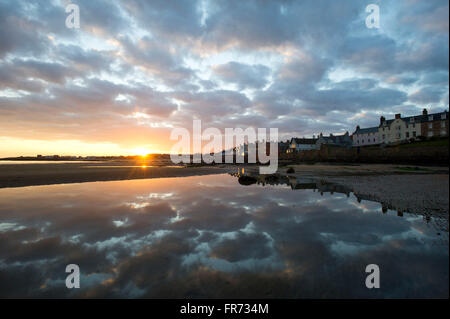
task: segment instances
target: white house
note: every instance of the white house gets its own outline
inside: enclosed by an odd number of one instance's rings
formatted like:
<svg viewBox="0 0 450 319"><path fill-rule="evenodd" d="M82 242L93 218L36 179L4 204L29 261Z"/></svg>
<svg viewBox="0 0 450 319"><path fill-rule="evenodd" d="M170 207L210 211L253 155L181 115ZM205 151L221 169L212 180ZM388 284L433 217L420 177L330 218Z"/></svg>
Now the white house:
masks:
<svg viewBox="0 0 450 319"><path fill-rule="evenodd" d="M305 150L309 150L320 149L320 145L319 148L316 143L318 139L313 137L314 138L292 138L289 144L289 149L288 147L287 153L293 153Z"/></svg>
<svg viewBox="0 0 450 319"><path fill-rule="evenodd" d="M359 146L376 145L381 143L379 132L379 127L377 127L363 128L362 130L358 124L355 131L352 135L353 141L353 146Z"/></svg>
<svg viewBox="0 0 450 319"><path fill-rule="evenodd" d="M320 149L322 144L332 145L336 146L347 147L351 147L352 145L352 140L347 130L345 134L340 135L336 135L330 134L329 136L325 136L321 133L316 143L318 149Z"/></svg>
<svg viewBox="0 0 450 319"><path fill-rule="evenodd" d="M381 143L389 144L392 143L396 143L407 140L416 138L421 135L421 124L422 120L421 116L414 116L403 118L402 119L401 114L396 114L395 119L387 120L383 117L380 118L379 134Z"/></svg>
<svg viewBox="0 0 450 319"><path fill-rule="evenodd" d="M418 115L406 117L401 117L401 114L396 114L394 119L386 120L385 117L381 116L379 126L377 127L366 128L362 129L358 126L356 130L353 134L353 146L360 146L382 144L389 144L402 142L415 139L419 137L429 138L435 136L448 136L448 111L440 112L441 113L428 114L428 110L424 109L421 115Z"/></svg>

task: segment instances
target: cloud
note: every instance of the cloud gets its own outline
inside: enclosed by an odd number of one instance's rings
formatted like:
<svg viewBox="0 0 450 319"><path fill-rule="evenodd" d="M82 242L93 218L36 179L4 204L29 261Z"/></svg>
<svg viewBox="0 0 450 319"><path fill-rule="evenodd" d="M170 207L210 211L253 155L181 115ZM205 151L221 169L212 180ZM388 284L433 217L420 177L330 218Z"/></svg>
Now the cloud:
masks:
<svg viewBox="0 0 450 319"><path fill-rule="evenodd" d="M268 82L267 78L270 73L270 69L263 65L248 65L232 61L221 65L213 66L213 72L221 79L226 82L237 84L240 90L243 90L247 88L262 89Z"/></svg>
<svg viewBox="0 0 450 319"><path fill-rule="evenodd" d="M433 103L439 103L444 93L449 91L442 90L444 89L440 87L426 86L427 87L422 87L421 89L414 92L409 95L408 98L411 102L422 104Z"/></svg>
<svg viewBox="0 0 450 319"><path fill-rule="evenodd" d="M8 131L11 138L20 139L61 137L75 139L83 143L106 143L123 146L145 142L144 135L150 138L145 144L159 145L167 152L172 146L168 139L170 127L191 127L193 117L219 128L276 125L283 134L302 135L354 129L357 114L366 114L363 123L377 123L380 113L389 114L392 109L416 110L426 105L438 109L448 108L448 2L436 0L424 3L406 0L380 4L383 16L381 29L365 28L365 4L360 1L332 2L319 0L311 1L181 1L171 4L161 1L130 0L111 3L107 1L79 1L81 29L69 29L64 26L66 16L64 3L56 1L43 5L4 0L0 6L0 126ZM145 114L138 118L134 114Z"/></svg>

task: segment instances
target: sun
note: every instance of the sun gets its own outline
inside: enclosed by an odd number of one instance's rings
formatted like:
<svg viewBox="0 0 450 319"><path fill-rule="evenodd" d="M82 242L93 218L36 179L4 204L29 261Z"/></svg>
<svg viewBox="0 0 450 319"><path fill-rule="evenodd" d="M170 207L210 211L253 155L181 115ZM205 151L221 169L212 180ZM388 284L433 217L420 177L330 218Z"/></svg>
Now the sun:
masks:
<svg viewBox="0 0 450 319"><path fill-rule="evenodd" d="M144 157L150 153L151 153L151 151L145 148L136 148L131 151L133 155L138 155Z"/></svg>

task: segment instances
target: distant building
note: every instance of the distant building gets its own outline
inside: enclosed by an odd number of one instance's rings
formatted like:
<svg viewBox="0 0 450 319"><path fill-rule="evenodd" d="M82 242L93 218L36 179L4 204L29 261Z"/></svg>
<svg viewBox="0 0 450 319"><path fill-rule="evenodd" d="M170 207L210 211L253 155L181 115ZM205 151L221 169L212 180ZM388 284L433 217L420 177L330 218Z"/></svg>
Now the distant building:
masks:
<svg viewBox="0 0 450 319"><path fill-rule="evenodd" d="M380 139L379 128L380 127L363 128L362 130L358 124L355 131L352 135L353 142L353 146L357 146L376 145L381 143Z"/></svg>
<svg viewBox="0 0 450 319"><path fill-rule="evenodd" d="M422 113L421 126L421 135L426 137L441 136L449 136L449 124L448 111L433 114L429 114L425 108Z"/></svg>
<svg viewBox="0 0 450 319"><path fill-rule="evenodd" d="M352 139L349 135L348 131L344 134L340 135L336 135L330 134L329 136L325 136L321 133L316 143L316 144L319 150L321 146L321 145L325 144L326 145L331 145L345 147L351 147L353 143Z"/></svg>
<svg viewBox="0 0 450 319"><path fill-rule="evenodd" d="M427 109L424 109L421 115L406 117L401 118L401 114L396 114L395 119L387 120L383 117L380 118L379 133L381 143L390 144L410 140L414 140L420 136L428 138L435 136L448 136L448 111L432 114L428 114Z"/></svg>
<svg viewBox="0 0 450 319"><path fill-rule="evenodd" d="M278 142L278 153L281 154L287 153L288 150L290 145L290 141L288 140L284 142L282 141Z"/></svg>
<svg viewBox="0 0 450 319"><path fill-rule="evenodd" d="M380 116L380 122L378 127L363 128L362 130L358 125L352 136L353 142L353 146L362 146L382 144L389 144L398 143L423 137L427 138L435 136L448 136L448 111L432 114L428 114L427 109L424 109L421 115L405 117L401 117L401 114L396 114L394 119L386 120L384 116Z"/></svg>
<svg viewBox="0 0 450 319"><path fill-rule="evenodd" d="M316 144L318 139L313 137L314 138L292 138L289 143L289 147L286 152L289 153L295 153L300 151L309 150L319 149L321 147Z"/></svg>

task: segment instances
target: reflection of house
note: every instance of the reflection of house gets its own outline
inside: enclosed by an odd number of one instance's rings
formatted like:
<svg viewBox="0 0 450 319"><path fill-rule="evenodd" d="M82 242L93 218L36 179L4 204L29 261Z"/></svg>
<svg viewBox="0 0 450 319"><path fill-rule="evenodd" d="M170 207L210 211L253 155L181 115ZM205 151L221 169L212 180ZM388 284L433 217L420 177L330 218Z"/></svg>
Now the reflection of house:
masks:
<svg viewBox="0 0 450 319"><path fill-rule="evenodd" d="M286 153L293 153L305 150L311 150L318 149L321 147L316 145L317 139L313 137L314 138L292 138L289 144L289 148Z"/></svg>
<svg viewBox="0 0 450 319"><path fill-rule="evenodd" d="M448 214L442 215L432 211L424 212L411 212L410 202L406 201L400 204L398 202L394 205L389 201L383 200L377 195L357 193L346 185L342 185L338 183L327 182L319 179L287 175L276 174L268 175L262 175L258 174L257 170L238 168L236 173L229 174L238 178L241 185L250 185L255 184L263 186L270 185L288 185L293 190L312 190L321 194L329 193L332 195L336 193L341 194L345 194L348 198L352 192L359 204L363 201L377 202L381 204L381 212L386 213L390 210L396 210L398 216L402 217L405 213L418 215L422 215L427 222L431 222L433 227L440 231L448 232ZM247 178L242 181L241 178Z"/></svg>
<svg viewBox="0 0 450 319"><path fill-rule="evenodd" d="M339 135L335 135L331 134L328 136L323 136L322 133L320 135L316 143L319 149L320 148L322 144L338 146L344 147L348 147L352 146L352 140L347 131L345 134Z"/></svg>
<svg viewBox="0 0 450 319"><path fill-rule="evenodd" d="M263 175L259 174L255 171L251 170L247 171L243 168L239 168L236 173L230 173L230 175L240 178L247 177L249 182L244 185L256 184L264 186L267 185L286 185L290 186L292 190L306 189L317 190L323 195L323 193L340 193L344 194L348 197L350 194L350 190L346 187L341 185L328 183L324 183L319 180L311 178L291 176L277 174L267 175ZM252 182L250 182L251 178Z"/></svg>

